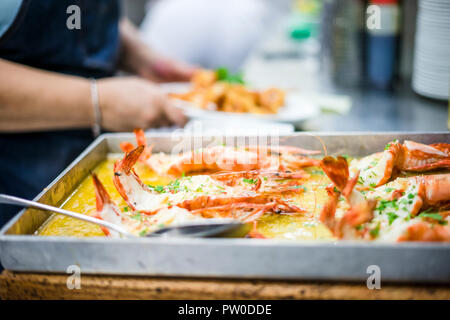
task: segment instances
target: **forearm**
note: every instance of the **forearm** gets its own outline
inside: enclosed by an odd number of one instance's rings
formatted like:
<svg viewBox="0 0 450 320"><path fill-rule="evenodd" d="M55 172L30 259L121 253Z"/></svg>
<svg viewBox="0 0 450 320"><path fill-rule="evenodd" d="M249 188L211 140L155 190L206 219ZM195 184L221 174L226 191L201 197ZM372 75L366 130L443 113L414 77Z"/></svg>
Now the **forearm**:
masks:
<svg viewBox="0 0 450 320"><path fill-rule="evenodd" d="M122 49L120 61L120 66L123 70L139 75L145 70L142 69L150 67L147 64L149 60L151 60L152 53L149 47L140 39L138 31L134 25L126 18L123 18L120 22L119 30L120 32L120 38L122 46Z"/></svg>
<svg viewBox="0 0 450 320"><path fill-rule="evenodd" d="M39 70L0 59L0 132L15 132L75 128L86 128L91 126L94 118L92 109L89 80L77 77L70 76Z"/></svg>

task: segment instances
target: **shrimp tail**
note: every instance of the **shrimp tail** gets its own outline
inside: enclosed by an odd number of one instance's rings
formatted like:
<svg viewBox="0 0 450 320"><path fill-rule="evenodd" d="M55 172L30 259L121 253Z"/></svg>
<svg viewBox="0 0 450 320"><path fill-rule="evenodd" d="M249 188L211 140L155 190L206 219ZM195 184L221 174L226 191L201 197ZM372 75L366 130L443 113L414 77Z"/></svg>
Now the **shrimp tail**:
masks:
<svg viewBox="0 0 450 320"><path fill-rule="evenodd" d="M144 161L150 158L152 153L152 146L148 146L147 141L145 136L145 132L142 129L138 128L133 131L136 137L136 139L138 146L144 146L144 149L141 155L140 160L142 160Z"/></svg>
<svg viewBox="0 0 450 320"><path fill-rule="evenodd" d="M128 153L132 151L132 150L136 148L135 147L132 143L128 142L121 142L120 145L121 150L126 153Z"/></svg>
<svg viewBox="0 0 450 320"><path fill-rule="evenodd" d="M144 150L145 147L141 145L136 148L130 152L126 154L126 156L121 160L116 162L114 166L114 171L115 175L117 175L121 172L128 174L139 159L140 156Z"/></svg>
<svg viewBox="0 0 450 320"><path fill-rule="evenodd" d="M344 157L338 156L340 157L335 158L327 156L321 160L320 165L323 170L330 179L338 189L342 192L346 186L348 182L349 178L349 170L347 161Z"/></svg>
<svg viewBox="0 0 450 320"><path fill-rule="evenodd" d="M96 174L92 172L92 177L94 186L96 201L96 207L97 211L95 215L96 218L114 223L115 224L120 225L122 220L122 216L120 211L111 198L104 186L101 182ZM116 237L118 236L117 232L109 230L107 227L100 227L106 236L111 236Z"/></svg>
<svg viewBox="0 0 450 320"><path fill-rule="evenodd" d="M136 210L136 203L135 198L137 193L142 192L151 192L148 187L143 183L134 171L133 167L136 163L144 150L144 146L140 146L125 155L124 159L117 161L114 166L114 173L113 182L117 190L122 197L129 205L133 210Z"/></svg>
<svg viewBox="0 0 450 320"><path fill-rule="evenodd" d="M328 201L324 206L321 212L320 217L320 221L324 223L331 231L335 230L336 223L335 214L337 207L339 197L339 193L334 191L333 188L328 187L327 191L330 196Z"/></svg>
<svg viewBox="0 0 450 320"><path fill-rule="evenodd" d="M100 181L98 177L95 173L91 173L95 191L96 204L96 208L98 212L102 211L106 203L107 204L112 204L112 201L107 191L103 185Z"/></svg>
<svg viewBox="0 0 450 320"><path fill-rule="evenodd" d="M136 137L136 141L138 146L143 146L144 148L140 157L139 160L144 161L150 158L152 153L152 146L147 146L147 141L145 136L145 132L141 129L138 128L133 131ZM126 153L130 153L131 151L135 149L135 146L130 142L121 142L120 145L121 150Z"/></svg>

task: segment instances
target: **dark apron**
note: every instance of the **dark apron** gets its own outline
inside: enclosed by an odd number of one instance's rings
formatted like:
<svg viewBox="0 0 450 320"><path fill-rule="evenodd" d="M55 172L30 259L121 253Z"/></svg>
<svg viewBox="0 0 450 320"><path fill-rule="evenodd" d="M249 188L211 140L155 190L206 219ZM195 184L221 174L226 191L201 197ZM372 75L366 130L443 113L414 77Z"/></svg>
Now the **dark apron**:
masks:
<svg viewBox="0 0 450 320"><path fill-rule="evenodd" d="M73 75L98 78L112 76L115 72L119 50L118 26L120 11L118 0L25 0L14 22L8 30L0 39L0 58L42 69ZM78 130L13 134L0 133L0 192L31 199L45 187L78 155L94 140L89 128ZM81 30L69 30L65 24L69 16L66 11L70 5L78 5L81 10ZM0 205L0 226L7 222L20 209L10 206Z"/></svg>

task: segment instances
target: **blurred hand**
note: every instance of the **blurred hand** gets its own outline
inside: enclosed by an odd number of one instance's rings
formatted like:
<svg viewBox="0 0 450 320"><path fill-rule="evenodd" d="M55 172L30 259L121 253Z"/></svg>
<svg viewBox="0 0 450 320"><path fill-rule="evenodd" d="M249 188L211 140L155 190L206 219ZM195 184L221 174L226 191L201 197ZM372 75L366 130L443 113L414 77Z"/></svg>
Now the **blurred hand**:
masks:
<svg viewBox="0 0 450 320"><path fill-rule="evenodd" d="M166 95L159 90L159 88L148 81L134 77L128 77L124 78L109 78L98 80L99 103L102 115L102 128L113 131L129 131L138 128L147 129L145 128L176 124L182 127L186 121L185 117L181 110L176 108L171 104Z"/></svg>
<svg viewBox="0 0 450 320"><path fill-rule="evenodd" d="M153 79L157 81L189 81L194 73L196 68L185 63L159 56L155 56L150 62L149 60L148 68L142 70L141 76L149 79Z"/></svg>

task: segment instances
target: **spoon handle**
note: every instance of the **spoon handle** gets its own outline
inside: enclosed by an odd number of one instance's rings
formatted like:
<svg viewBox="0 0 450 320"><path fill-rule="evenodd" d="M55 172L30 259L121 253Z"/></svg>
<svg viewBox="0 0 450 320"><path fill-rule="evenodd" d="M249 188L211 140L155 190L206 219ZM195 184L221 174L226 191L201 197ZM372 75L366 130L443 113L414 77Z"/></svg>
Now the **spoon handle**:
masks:
<svg viewBox="0 0 450 320"><path fill-rule="evenodd" d="M115 231L123 235L127 236L131 236L133 235L120 226L109 222L86 215L77 213L59 208L37 202L28 200L13 196L2 194L0 194L0 203L20 206L25 207L31 207L48 211L54 212L74 218L102 226Z"/></svg>

